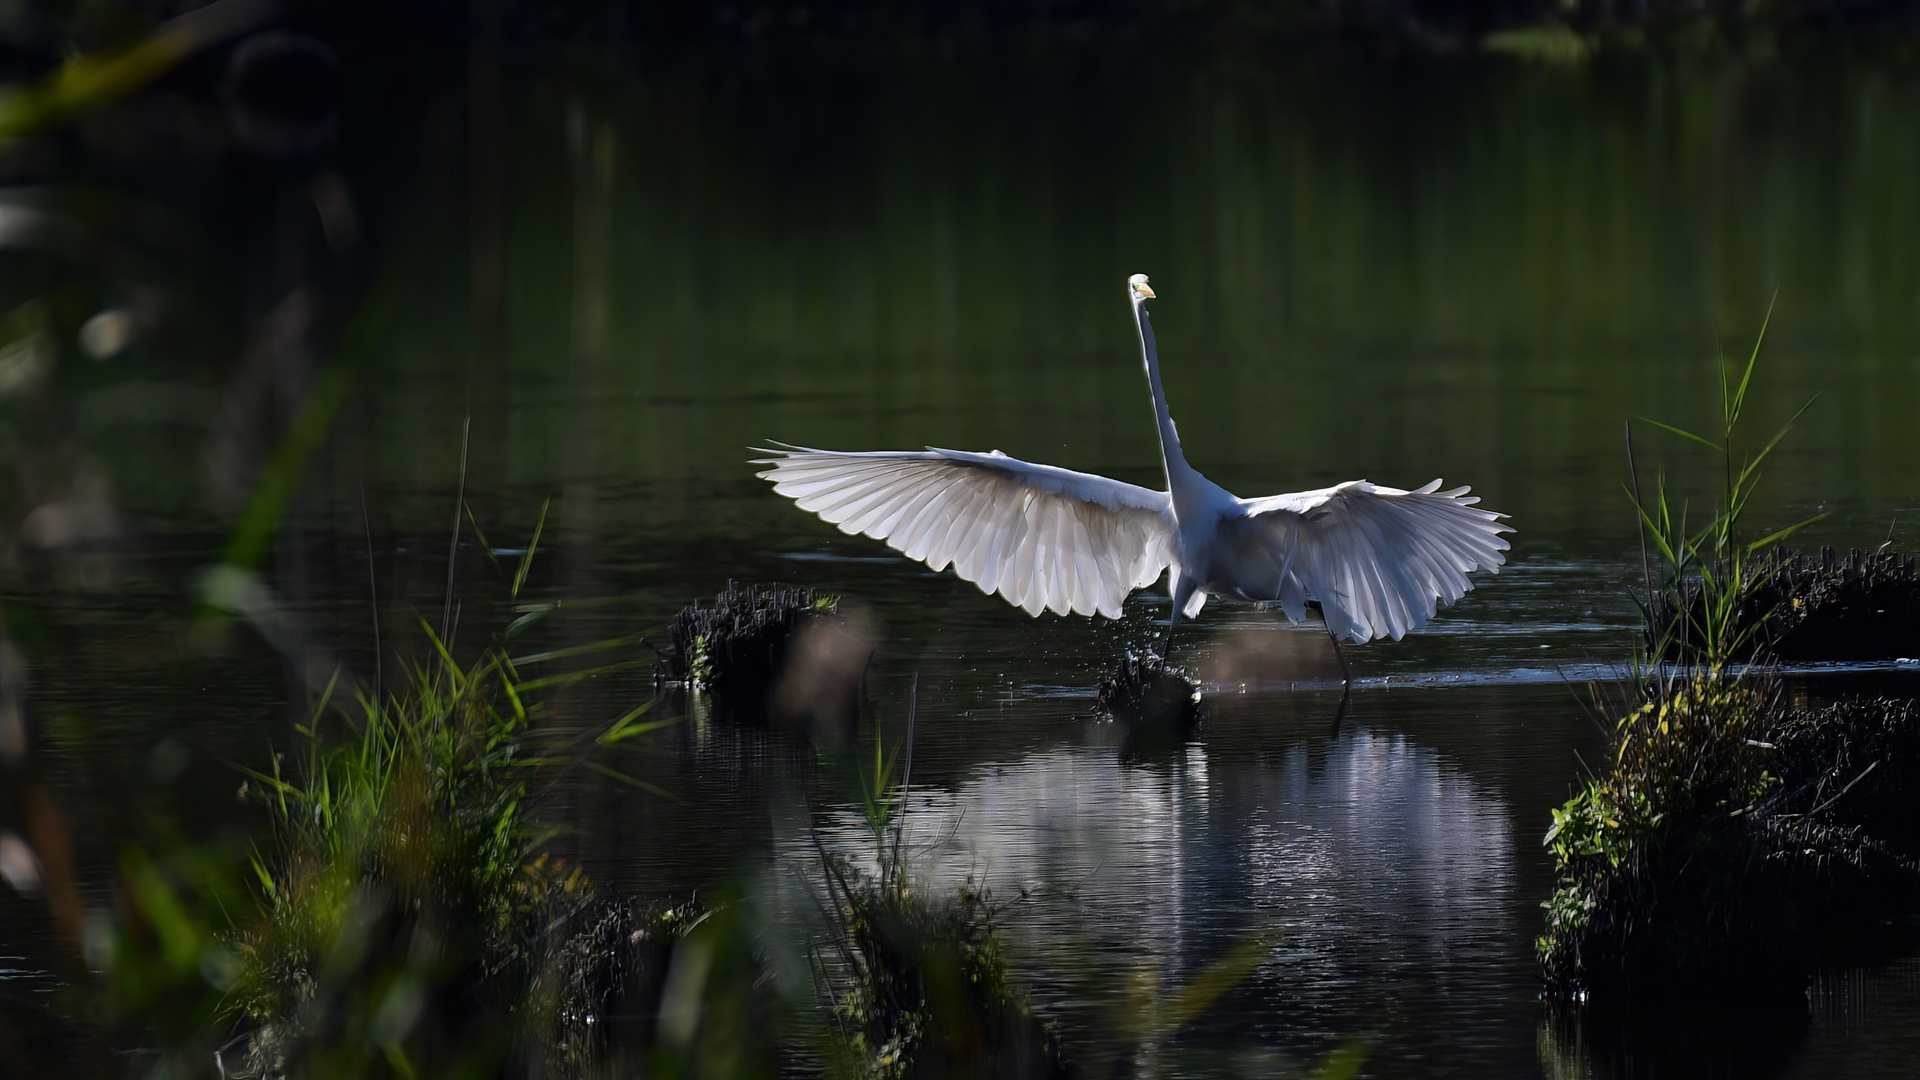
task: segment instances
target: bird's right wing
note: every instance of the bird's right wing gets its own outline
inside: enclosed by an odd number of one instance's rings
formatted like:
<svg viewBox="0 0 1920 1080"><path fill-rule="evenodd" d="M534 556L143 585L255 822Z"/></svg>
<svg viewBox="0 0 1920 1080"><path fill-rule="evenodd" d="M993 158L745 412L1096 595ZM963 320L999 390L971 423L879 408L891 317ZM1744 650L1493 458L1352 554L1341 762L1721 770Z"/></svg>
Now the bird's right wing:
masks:
<svg viewBox="0 0 1920 1080"><path fill-rule="evenodd" d="M1480 569L1497 573L1510 546L1501 534L1513 531L1500 514L1480 509L1466 486L1441 492L1438 480L1411 491L1354 480L1329 488L1242 501L1245 515L1223 525L1223 539L1233 548L1248 579L1241 586L1250 598L1278 601L1290 619L1300 621L1307 600L1319 601L1328 629L1360 643L1376 637L1399 638L1433 618L1437 603L1454 603L1473 587L1468 575Z"/></svg>
<svg viewBox="0 0 1920 1080"><path fill-rule="evenodd" d="M1037 616L1043 609L1117 618L1128 593L1157 579L1170 561L1168 529L1163 520L1168 494L1098 476L1021 461L997 452L986 454L930 448L925 451L838 452L783 446L753 463L772 466L758 475L771 481L776 491L846 532L873 537L938 571L951 564L959 576Z"/></svg>

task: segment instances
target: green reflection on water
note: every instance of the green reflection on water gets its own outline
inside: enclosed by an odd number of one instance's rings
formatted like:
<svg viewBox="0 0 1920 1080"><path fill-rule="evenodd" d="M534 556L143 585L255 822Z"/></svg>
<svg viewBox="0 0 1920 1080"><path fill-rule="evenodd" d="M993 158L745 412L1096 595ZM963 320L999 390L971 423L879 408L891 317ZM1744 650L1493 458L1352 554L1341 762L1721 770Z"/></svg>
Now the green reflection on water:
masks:
<svg viewBox="0 0 1920 1080"><path fill-rule="evenodd" d="M459 414L471 402L495 464L480 463L479 488L652 483L653 499L611 504L595 529L727 530L702 501L713 484L746 477L744 446L772 437L840 448L953 444L1152 479L1156 457L1121 287L1128 272L1152 273L1172 403L1194 461L1247 495L1358 477L1412 485L1437 474L1473 484L1532 537L1623 539L1631 522L1617 493L1622 421L1637 414L1692 424L1712 406L1717 343L1748 340L1777 290L1780 314L1757 415L1785 415L1811 392L1823 394L1768 486L1773 512L1824 500L1849 508L1819 538L1864 543L1915 488L1916 331L1920 326L1920 161L1911 72L1640 62L1567 70L1422 62L1357 65L1305 56L1254 68L1226 62L1065 85L1038 66L840 71L761 83L643 81L616 95L545 82L517 100L507 187L504 383L472 381L466 216L458 198L423 197L417 301L374 394L381 458L401 482L450 484ZM737 511L783 534L826 536L770 499Z"/></svg>

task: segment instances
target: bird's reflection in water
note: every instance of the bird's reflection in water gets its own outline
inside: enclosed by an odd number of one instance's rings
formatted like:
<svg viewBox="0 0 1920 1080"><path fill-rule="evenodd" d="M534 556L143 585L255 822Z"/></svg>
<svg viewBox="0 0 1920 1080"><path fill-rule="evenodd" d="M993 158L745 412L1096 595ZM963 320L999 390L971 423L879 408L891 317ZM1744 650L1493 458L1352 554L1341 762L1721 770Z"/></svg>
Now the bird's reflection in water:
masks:
<svg viewBox="0 0 1920 1080"><path fill-rule="evenodd" d="M1421 1011L1446 1010L1469 982L1514 978L1531 936L1517 923L1511 824L1505 804L1400 735L1359 727L1336 739L1209 751L1207 737L1145 763L1127 762L1112 745L1057 747L987 768L952 789L915 791L908 804L905 844L924 889L987 888L1002 911L1014 954L1048 1006L1098 1029L1119 995L1146 974L1172 986L1251 933L1279 931L1277 948L1223 1010L1222 1040L1283 1043L1379 1026L1381 1000L1422 1001ZM847 812L822 830L828 848L855 860L872 859L862 820Z"/></svg>

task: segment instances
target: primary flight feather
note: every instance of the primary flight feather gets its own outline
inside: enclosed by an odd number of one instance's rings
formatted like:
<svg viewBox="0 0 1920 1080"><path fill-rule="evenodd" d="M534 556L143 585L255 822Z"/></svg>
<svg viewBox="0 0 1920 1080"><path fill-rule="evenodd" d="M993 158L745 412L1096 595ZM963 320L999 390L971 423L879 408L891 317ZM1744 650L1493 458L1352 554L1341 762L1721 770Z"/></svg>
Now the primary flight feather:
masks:
<svg viewBox="0 0 1920 1080"><path fill-rule="evenodd" d="M1411 491L1356 480L1312 491L1241 500L1200 475L1184 459L1166 403L1146 300L1155 298L1145 275L1133 275L1128 284L1159 433L1167 491L1156 491L1103 477L988 453L949 450L842 452L781 445L756 462L777 491L846 532L873 537L938 571L951 565L959 576L1037 616L1043 610L1118 618L1125 596L1168 573L1174 623L1198 614L1208 597L1278 604L1292 622L1305 620L1309 602L1317 603L1329 631L1360 643L1381 636L1397 640L1472 589L1471 572L1498 571L1509 547L1502 515L1479 508L1466 486L1440 492L1438 480Z"/></svg>

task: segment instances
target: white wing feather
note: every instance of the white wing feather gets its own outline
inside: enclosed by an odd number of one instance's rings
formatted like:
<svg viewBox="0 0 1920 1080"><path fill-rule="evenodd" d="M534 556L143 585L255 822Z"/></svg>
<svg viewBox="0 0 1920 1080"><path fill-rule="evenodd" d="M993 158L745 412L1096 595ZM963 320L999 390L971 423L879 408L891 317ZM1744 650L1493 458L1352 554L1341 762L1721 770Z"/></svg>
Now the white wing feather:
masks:
<svg viewBox="0 0 1920 1080"><path fill-rule="evenodd" d="M1237 589L1246 599L1278 601L1291 621L1304 619L1306 600L1318 601L1328 628L1358 643L1380 636L1397 640L1432 619L1438 603L1453 603L1473 587L1467 574L1483 569L1497 573L1510 544L1500 535L1511 530L1497 513L1478 509L1466 486L1442 492L1437 480L1413 492L1354 480L1330 488L1242 501L1243 516L1222 523L1222 538L1238 571Z"/></svg>
<svg viewBox="0 0 1920 1080"><path fill-rule="evenodd" d="M1166 494L1098 476L1016 460L996 451L986 454L930 448L925 451L842 452L783 446L753 463L772 466L758 475L771 481L776 491L846 532L871 536L938 571L952 565L957 575L1037 616L1043 610L1118 618L1126 595L1158 578L1170 561Z"/></svg>

